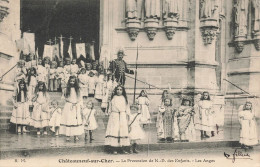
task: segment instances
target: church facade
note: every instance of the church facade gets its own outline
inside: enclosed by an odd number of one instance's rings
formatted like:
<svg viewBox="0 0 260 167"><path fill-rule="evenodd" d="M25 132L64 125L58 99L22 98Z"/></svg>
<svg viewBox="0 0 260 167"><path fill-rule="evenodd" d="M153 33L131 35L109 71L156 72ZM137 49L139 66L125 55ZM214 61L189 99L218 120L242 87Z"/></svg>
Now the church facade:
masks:
<svg viewBox="0 0 260 167"><path fill-rule="evenodd" d="M159 103L160 97L163 89L170 89L173 94L189 96L193 98L198 94L204 91L209 91L214 97L214 101L217 112L221 113L222 117L222 121L230 115L229 106L238 106L244 103L247 98L254 95L259 96L260 90L260 13L259 15L260 5L257 0L149 0L100 0L99 41L100 57L100 61L105 59L110 60L116 59L117 48L124 47L126 55L124 59L132 70L137 68L137 88L136 92L138 93L143 89L147 90L152 101L156 101L150 106L155 110ZM0 49L1 57L1 74L3 74L17 62L19 53L15 49L15 41L21 37L20 22L20 0L11 0L13 1L0 0L1 5L6 5L8 14L1 13L0 28L1 35L0 39L1 43ZM9 103L6 97L11 97L12 88L11 83L12 77L12 72L9 72L0 83L0 92L7 95L1 97L1 105L8 109ZM130 100L134 93L134 79L127 77L126 86Z"/></svg>

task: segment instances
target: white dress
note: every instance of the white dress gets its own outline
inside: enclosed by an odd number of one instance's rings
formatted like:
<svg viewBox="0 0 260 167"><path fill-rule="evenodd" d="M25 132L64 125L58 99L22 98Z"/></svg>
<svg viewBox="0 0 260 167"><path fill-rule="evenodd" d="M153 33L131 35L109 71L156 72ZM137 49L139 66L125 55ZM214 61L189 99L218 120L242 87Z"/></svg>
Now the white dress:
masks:
<svg viewBox="0 0 260 167"><path fill-rule="evenodd" d="M80 74L78 77L79 81L80 93L82 97L85 96L87 97L88 95L88 80L89 78L87 74Z"/></svg>
<svg viewBox="0 0 260 167"><path fill-rule="evenodd" d="M96 111L95 109L91 109L85 108L83 111L83 123L86 131L87 130L93 130L97 129L98 125L96 121L95 116Z"/></svg>
<svg viewBox="0 0 260 167"><path fill-rule="evenodd" d="M36 128L40 128L47 127L49 124L49 110L48 101L48 97L47 92L45 97L43 93L44 92L38 92L38 96L36 101L34 102L34 106L31 121L31 126L35 127Z"/></svg>
<svg viewBox="0 0 260 167"><path fill-rule="evenodd" d="M10 122L15 124L28 125L30 121L30 118L29 107L28 103L24 97L24 93L25 92L21 91L21 101L19 102L18 103L16 99L15 101L15 105L16 103L17 108L14 108L12 112L12 116L11 117ZM16 98L16 96L13 97Z"/></svg>
<svg viewBox="0 0 260 167"><path fill-rule="evenodd" d="M148 105L149 107L149 99L146 97L138 97L136 101L139 106L139 108L141 115L141 123L144 124L151 123L150 113L149 110Z"/></svg>
<svg viewBox="0 0 260 167"><path fill-rule="evenodd" d="M103 98L104 94L104 75L99 75L99 78L98 76L95 90L95 98L101 100Z"/></svg>
<svg viewBox="0 0 260 167"><path fill-rule="evenodd" d="M201 119L197 119L197 122L195 124L195 128L199 130L208 131L214 131L214 126L215 128L214 121L214 112L212 108L212 101L208 100L200 100L198 106L198 111L196 111L197 117L199 117L200 112L201 114Z"/></svg>
<svg viewBox="0 0 260 167"><path fill-rule="evenodd" d="M110 80L106 82L105 85L105 91L104 91L105 93L102 99L101 109L102 108L106 108L108 107L108 103L110 99L110 97L112 94L113 88L113 84L112 80Z"/></svg>
<svg viewBox="0 0 260 167"><path fill-rule="evenodd" d="M130 115L129 127L130 129L129 136L130 140L137 140L144 139L145 135L145 134L143 130L140 125L140 122L142 118L141 114L132 114L134 115Z"/></svg>
<svg viewBox="0 0 260 167"><path fill-rule="evenodd" d="M78 70L79 72L79 68L77 64L73 64L75 65L71 64L71 75L75 75L76 77Z"/></svg>
<svg viewBox="0 0 260 167"><path fill-rule="evenodd" d="M31 76L30 81L30 83L28 89L28 96L30 103L31 104L32 104L31 101L34 95L35 89L35 88L37 85L37 78L35 76Z"/></svg>
<svg viewBox="0 0 260 167"><path fill-rule="evenodd" d="M89 94L95 94L95 88L97 80L96 76L92 76L94 77L89 77L89 81L88 79L89 83L89 84L88 87L89 85L88 90Z"/></svg>
<svg viewBox="0 0 260 167"><path fill-rule="evenodd" d="M60 134L65 134L63 135L70 136L81 135L84 133L84 129L82 123L81 110L81 106L80 99L82 98L78 98L76 94L75 88L71 88L70 97L66 98L66 102L63 109L61 117Z"/></svg>
<svg viewBox="0 0 260 167"><path fill-rule="evenodd" d="M62 112L60 108L51 108L50 111L52 114L49 124L50 127L51 125L51 130L55 132L55 127L59 127L60 126L61 118L61 114Z"/></svg>
<svg viewBox="0 0 260 167"><path fill-rule="evenodd" d="M243 106L241 106L239 110L238 117L239 117L239 121L241 126L240 133L240 143L248 146L257 145L258 143L257 126L256 120L255 119L255 115L253 111L251 110L243 110Z"/></svg>
<svg viewBox="0 0 260 167"><path fill-rule="evenodd" d="M38 65L37 70L38 77L37 78L38 81L41 81L46 83L46 80L47 72L46 68L41 65Z"/></svg>
<svg viewBox="0 0 260 167"><path fill-rule="evenodd" d="M131 114L130 113L130 109L129 106L126 102L124 96L114 96L112 100L111 101L109 109L109 118L106 131L105 144L111 146L116 147L129 146L130 144L129 136L128 131L128 126L127 115Z"/></svg>

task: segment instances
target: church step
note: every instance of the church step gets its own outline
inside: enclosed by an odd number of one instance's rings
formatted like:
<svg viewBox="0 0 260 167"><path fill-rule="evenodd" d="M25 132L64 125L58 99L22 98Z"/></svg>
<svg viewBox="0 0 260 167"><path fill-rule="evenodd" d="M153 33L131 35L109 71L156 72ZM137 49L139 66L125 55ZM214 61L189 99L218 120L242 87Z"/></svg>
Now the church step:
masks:
<svg viewBox="0 0 260 167"><path fill-rule="evenodd" d="M12 114L12 110L8 111L4 110L6 111L1 111L0 114L0 118L5 117L9 117L10 118Z"/></svg>
<svg viewBox="0 0 260 167"><path fill-rule="evenodd" d="M9 124L10 122L10 117L0 117L0 123L3 124Z"/></svg>

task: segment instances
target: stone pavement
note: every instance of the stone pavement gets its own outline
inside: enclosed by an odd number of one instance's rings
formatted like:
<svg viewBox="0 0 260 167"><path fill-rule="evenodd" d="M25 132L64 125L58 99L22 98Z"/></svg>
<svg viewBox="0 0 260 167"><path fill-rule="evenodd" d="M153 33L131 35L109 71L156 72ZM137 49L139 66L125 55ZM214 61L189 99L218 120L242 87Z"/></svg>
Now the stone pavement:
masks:
<svg viewBox="0 0 260 167"><path fill-rule="evenodd" d="M28 152L33 152L33 154L39 153L43 153L45 151L49 152L57 150L66 152L75 150L76 151L80 149L83 150L94 151L104 151L104 147L105 130L104 126L100 126L93 134L94 134L94 139L92 143L84 140L84 135L80 136L80 141L74 142L73 138L70 142L66 142L64 136L55 137L50 131L48 135L37 136L35 130L30 133L18 135L7 131L2 131L0 137L0 146L1 158L7 158L16 155L24 154L25 155L30 153ZM232 134L230 128L226 127L225 128L221 127L219 133L214 137L207 139L200 140L200 133L201 132L197 131L197 140L193 142L185 143L178 142L172 143L158 143L156 133L156 128L154 123L149 126L146 126L144 129L146 133L146 138L138 142L143 150L148 150L179 149L184 149L205 147L206 148L211 147L226 146L230 146L235 143L237 146L239 137L239 127L232 127ZM102 120L98 120L99 124L101 124Z"/></svg>

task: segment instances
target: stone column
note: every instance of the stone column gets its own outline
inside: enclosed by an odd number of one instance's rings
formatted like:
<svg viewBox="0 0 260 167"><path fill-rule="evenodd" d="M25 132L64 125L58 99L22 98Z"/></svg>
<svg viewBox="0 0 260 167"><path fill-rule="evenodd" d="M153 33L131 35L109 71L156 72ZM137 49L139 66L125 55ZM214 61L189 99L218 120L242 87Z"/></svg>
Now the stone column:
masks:
<svg viewBox="0 0 260 167"><path fill-rule="evenodd" d="M20 0L12 0L6 1L0 0L0 4L8 9L8 14L3 16L1 12L0 31L0 42L1 40L0 49L0 77L9 70L9 69L15 65L19 58L19 53L16 47L15 41L21 37L20 26ZM15 69L6 74L0 81L0 92L1 96L0 101L0 129L9 129L9 120L11 115L12 109L12 100L11 100L14 88L14 75Z"/></svg>

